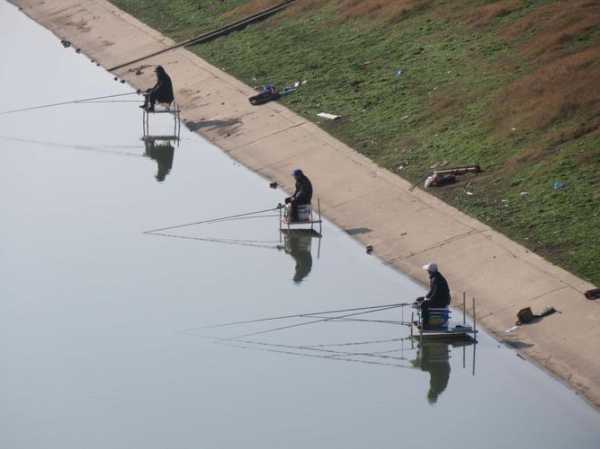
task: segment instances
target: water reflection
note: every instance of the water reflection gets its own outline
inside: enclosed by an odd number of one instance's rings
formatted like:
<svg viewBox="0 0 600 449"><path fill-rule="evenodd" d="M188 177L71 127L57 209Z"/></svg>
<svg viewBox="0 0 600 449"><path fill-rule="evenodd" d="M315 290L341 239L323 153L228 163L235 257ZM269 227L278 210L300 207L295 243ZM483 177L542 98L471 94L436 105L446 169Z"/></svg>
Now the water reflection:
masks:
<svg viewBox="0 0 600 449"><path fill-rule="evenodd" d="M466 364L464 347L476 344L470 339L468 340L424 340L419 342L416 357L411 363L414 367L430 374L430 380L429 389L427 393L427 400L432 406L436 403L439 397L446 389L449 383L451 368L450 360L451 354L451 347L457 348L462 346L463 350L463 368ZM475 361L475 352L473 352L473 370Z"/></svg>
<svg viewBox="0 0 600 449"><path fill-rule="evenodd" d="M174 156L174 148L170 141L150 138L144 138L145 150L144 156L151 158L157 162L157 172L155 177L158 182L163 182L172 169Z"/></svg>
<svg viewBox="0 0 600 449"><path fill-rule="evenodd" d="M319 238L319 250L320 248L320 237L313 230L296 229L298 230L282 230L284 245L284 252L291 255L295 262L295 270L293 278L294 283L299 284L310 274L313 265L312 250L312 242L313 238Z"/></svg>
<svg viewBox="0 0 600 449"><path fill-rule="evenodd" d="M416 335L406 335L408 323L392 319L388 316L376 316L383 312L387 313L392 309L397 309L400 305L385 305L378 308L370 308L366 310L346 309L351 312L340 315L332 315L340 311L305 313L301 314L219 324L204 329L233 326L247 331L250 327L275 320L293 320L290 324L245 332L232 337L209 335L198 333L202 328L186 330L185 334L199 336L213 343L242 349L276 353L314 359L315 358L355 364L412 370L418 370L429 374L428 388L425 396L430 405L435 405L448 386L452 369L451 356L454 349L462 348L462 368L467 369L466 347L473 346L471 366L473 375L475 374L476 341L472 339L440 338L425 339ZM388 335L376 339L370 338L349 340L346 336L359 334L364 331L366 326L379 329ZM292 329L307 325L313 327L320 324L324 326L319 335L302 333L300 337L288 334ZM274 332L278 333L276 339L255 338ZM356 318L367 313L377 315L371 318Z"/></svg>

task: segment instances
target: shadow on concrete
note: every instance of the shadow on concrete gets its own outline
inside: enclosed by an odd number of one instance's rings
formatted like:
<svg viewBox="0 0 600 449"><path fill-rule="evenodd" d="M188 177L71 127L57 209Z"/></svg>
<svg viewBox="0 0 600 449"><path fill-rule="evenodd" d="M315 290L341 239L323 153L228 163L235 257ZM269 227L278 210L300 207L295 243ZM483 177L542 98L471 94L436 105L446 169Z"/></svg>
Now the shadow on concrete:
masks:
<svg viewBox="0 0 600 449"><path fill-rule="evenodd" d="M357 227L359 228L354 228L344 229L344 231L348 234L353 236L356 235L366 234L371 232L372 230L369 228L361 227Z"/></svg>

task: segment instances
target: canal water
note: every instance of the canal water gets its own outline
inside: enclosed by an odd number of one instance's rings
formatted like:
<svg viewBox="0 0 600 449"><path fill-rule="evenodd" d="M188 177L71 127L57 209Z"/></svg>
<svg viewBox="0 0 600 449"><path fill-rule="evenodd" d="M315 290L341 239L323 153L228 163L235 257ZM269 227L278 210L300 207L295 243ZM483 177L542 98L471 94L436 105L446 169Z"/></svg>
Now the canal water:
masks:
<svg viewBox="0 0 600 449"><path fill-rule="evenodd" d="M600 416L567 388L482 332L477 346L443 343L419 345L398 322L409 318L409 309L396 308L334 320L315 321L352 312L208 328L210 324L411 301L425 289L371 257L347 234L325 221L322 240L305 235L280 235L275 210L245 219L190 225L153 233L145 231L247 212L272 209L285 195L196 135L183 130L180 145L143 145L139 98L135 95L0 115L0 149L4 163L1 183L2 215L0 330L0 447L8 449L225 448L468 448L600 448ZM74 99L114 95L133 91L70 47L65 49L57 38L4 1L0 0L1 111ZM161 133L172 125L167 114L150 124Z"/></svg>

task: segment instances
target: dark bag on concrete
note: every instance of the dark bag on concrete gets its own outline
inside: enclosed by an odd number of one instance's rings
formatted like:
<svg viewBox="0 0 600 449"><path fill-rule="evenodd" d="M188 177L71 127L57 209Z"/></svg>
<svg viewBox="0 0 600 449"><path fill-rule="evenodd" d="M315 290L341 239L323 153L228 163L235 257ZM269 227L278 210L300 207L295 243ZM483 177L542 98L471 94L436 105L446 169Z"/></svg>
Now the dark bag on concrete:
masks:
<svg viewBox="0 0 600 449"><path fill-rule="evenodd" d="M518 323L522 324L526 324L532 322L535 317L530 307L529 307L522 309L517 313Z"/></svg>

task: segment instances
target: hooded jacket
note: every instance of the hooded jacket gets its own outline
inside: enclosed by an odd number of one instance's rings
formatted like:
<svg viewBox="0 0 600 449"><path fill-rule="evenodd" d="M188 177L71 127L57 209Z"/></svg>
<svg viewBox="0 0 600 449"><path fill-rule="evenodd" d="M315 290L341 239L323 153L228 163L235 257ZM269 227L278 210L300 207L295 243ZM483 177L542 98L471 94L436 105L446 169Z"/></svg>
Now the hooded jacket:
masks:
<svg viewBox="0 0 600 449"><path fill-rule="evenodd" d="M430 272L430 289L426 296L429 301L429 307L440 308L447 307L450 303L451 299L448 284L445 278L438 272Z"/></svg>

